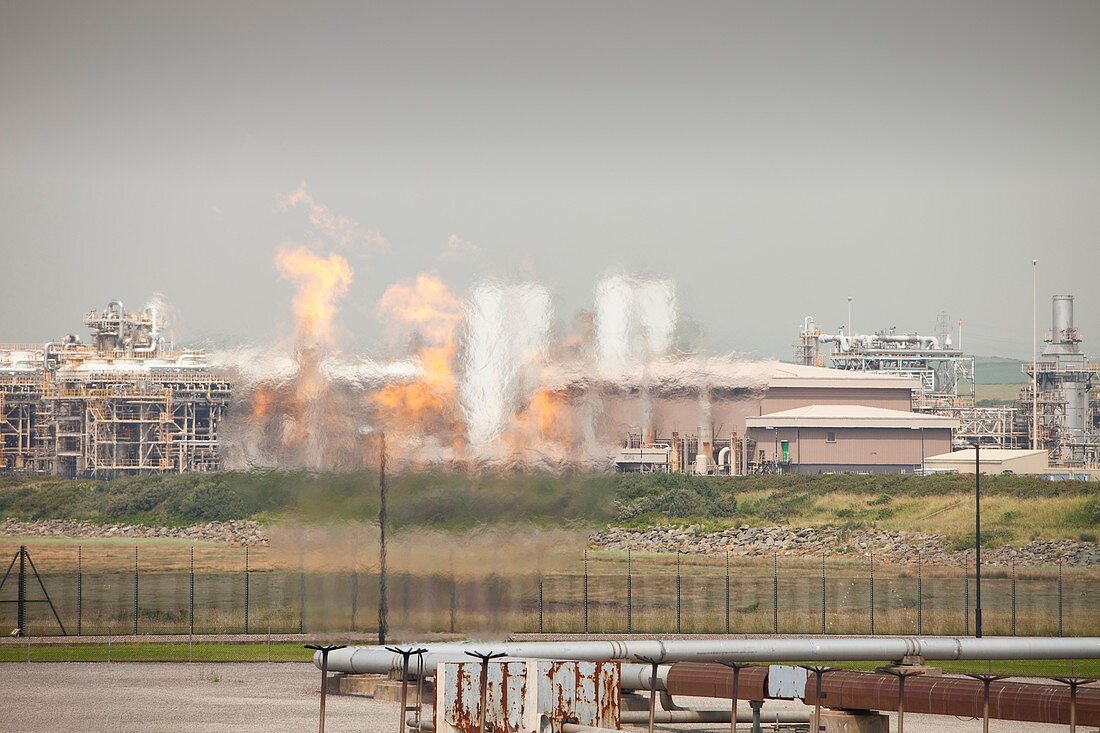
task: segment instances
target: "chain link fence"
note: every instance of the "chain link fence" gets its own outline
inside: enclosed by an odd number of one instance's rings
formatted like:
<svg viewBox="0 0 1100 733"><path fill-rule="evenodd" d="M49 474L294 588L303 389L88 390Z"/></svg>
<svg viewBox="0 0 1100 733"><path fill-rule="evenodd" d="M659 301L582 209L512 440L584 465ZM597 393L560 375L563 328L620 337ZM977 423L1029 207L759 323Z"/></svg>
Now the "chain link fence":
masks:
<svg viewBox="0 0 1100 733"><path fill-rule="evenodd" d="M838 556L815 559L772 556L723 564L722 558L652 554L636 557L603 552L578 559L575 571L535 572L496 572L490 567L459 573L394 572L387 576L390 629L399 634L510 632L676 634L972 634L977 591L973 569L920 565L880 567ZM66 634L74 636L365 633L378 629L379 579L375 571L277 568L243 548L217 549L180 547L154 553L143 547L117 545L61 552L29 546L29 559L41 551L48 559L34 568L29 560L21 576L14 560L0 594L0 629L35 637ZM1089 569L982 566L983 632L988 635L1100 635L1100 578ZM17 600L20 583L25 601L21 620Z"/></svg>

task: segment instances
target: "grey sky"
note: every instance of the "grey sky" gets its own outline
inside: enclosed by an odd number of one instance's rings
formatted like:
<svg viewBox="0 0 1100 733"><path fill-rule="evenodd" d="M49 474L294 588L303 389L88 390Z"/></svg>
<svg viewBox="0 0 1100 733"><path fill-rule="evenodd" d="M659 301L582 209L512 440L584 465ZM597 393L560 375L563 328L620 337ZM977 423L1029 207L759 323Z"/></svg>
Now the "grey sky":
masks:
<svg viewBox="0 0 1100 733"><path fill-rule="evenodd" d="M356 276L339 319L368 351L375 346L374 304L387 285L432 269L460 292L482 276L534 277L551 287L563 321L590 302L597 279L610 270L666 274L677 281L685 311L701 324L712 348L788 357L798 323L809 313L830 329L846 320L846 295L854 296L856 328L932 329L940 309L965 320L965 345L979 353L1025 356L1030 349L1030 258L1040 257L1041 329L1054 291L1078 295L1077 321L1093 354L1100 353L1100 2L534 4L219 2L0 2L0 340L41 341L79 328L79 313L117 296L137 305L153 291L164 292L180 310L184 338L271 337L290 322L291 283L280 280L271 260L279 244L304 239L304 212L279 210L277 200L304 180L312 197L387 238L391 254L349 254ZM439 259L452 232L481 250L477 258Z"/></svg>

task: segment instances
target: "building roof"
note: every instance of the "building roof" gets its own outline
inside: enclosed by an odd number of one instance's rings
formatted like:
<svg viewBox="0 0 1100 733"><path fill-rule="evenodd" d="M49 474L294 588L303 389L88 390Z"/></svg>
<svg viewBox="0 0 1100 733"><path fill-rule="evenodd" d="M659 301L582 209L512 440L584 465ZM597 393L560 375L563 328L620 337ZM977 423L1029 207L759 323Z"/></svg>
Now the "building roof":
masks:
<svg viewBox="0 0 1100 733"><path fill-rule="evenodd" d="M777 363L768 382L768 387L839 387L848 388L855 387L897 389L917 389L921 386L918 379L885 374L853 371L784 363Z"/></svg>
<svg viewBox="0 0 1100 733"><path fill-rule="evenodd" d="M747 418L746 423L748 428L815 427L859 428L865 427L906 429L915 428L931 428L956 429L959 425L958 419L920 413L856 405L825 405L816 404L759 416Z"/></svg>
<svg viewBox="0 0 1100 733"><path fill-rule="evenodd" d="M998 464L1008 461L1042 455L1045 459L1048 453L1044 450L1016 449L982 448L980 452L980 464ZM975 449L969 448L925 458L926 463L944 462L955 463L964 462L972 465L975 460Z"/></svg>

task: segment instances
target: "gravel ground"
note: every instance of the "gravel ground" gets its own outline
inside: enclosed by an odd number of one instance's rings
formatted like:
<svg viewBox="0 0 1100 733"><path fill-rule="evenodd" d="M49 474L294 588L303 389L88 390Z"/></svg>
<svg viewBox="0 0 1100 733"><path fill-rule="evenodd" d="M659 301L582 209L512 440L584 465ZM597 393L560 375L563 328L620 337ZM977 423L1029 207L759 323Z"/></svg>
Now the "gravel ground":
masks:
<svg viewBox="0 0 1100 733"><path fill-rule="evenodd" d="M11 664L0 665L4 691L0 698L0 730L28 733L74 731L127 733L133 731L183 731L199 733L260 731L308 731L317 729L319 673L311 664L226 663L55 663ZM354 697L328 696L327 733L393 731L399 705Z"/></svg>
<svg viewBox="0 0 1100 733"><path fill-rule="evenodd" d="M317 725L319 673L309 664L230 663L226 664L128 663L0 664L4 690L0 698L0 729L28 733L54 733L60 730L121 733L140 731L234 732L313 731ZM326 731L391 732L395 726L398 705L357 697L329 696ZM906 725L909 733L970 733L980 729L981 721L907 714ZM992 721L991 730L997 733L1042 733L1065 730L1065 726ZM723 701L704 698L677 698L677 704L699 708L724 708ZM728 725L710 726L670 725L657 727L663 731L728 731ZM805 709L800 702L769 701L764 709ZM895 730L896 716L891 715L891 730ZM748 723L739 727L748 732Z"/></svg>

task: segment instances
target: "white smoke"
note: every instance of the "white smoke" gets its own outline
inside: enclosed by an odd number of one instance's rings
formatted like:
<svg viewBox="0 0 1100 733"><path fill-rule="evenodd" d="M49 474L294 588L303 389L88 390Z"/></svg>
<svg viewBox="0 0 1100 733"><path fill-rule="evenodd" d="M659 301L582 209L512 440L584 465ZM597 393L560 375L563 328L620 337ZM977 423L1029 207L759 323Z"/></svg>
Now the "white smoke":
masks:
<svg viewBox="0 0 1100 733"><path fill-rule="evenodd" d="M490 283L476 287L465 307L465 338L458 397L467 423L467 439L475 449L489 444L499 438L514 415L522 398L536 386L533 372L548 346L552 313L551 298L546 288L536 283L526 282L513 284Z"/></svg>
<svg viewBox="0 0 1100 733"><path fill-rule="evenodd" d="M614 378L639 369L654 358L666 355L672 344L678 316L678 304L674 285L670 280L617 275L605 278L596 287L596 339L597 365L601 376Z"/></svg>

